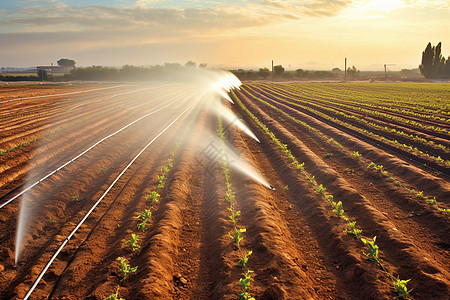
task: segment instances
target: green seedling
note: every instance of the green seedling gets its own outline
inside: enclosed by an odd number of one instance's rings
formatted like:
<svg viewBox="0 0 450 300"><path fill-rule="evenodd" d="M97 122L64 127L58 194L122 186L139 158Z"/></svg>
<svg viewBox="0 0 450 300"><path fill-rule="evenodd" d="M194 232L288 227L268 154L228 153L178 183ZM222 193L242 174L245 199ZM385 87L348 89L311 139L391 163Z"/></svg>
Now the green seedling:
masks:
<svg viewBox="0 0 450 300"><path fill-rule="evenodd" d="M325 158L330 158L334 155L331 153L327 153L322 156Z"/></svg>
<svg viewBox="0 0 450 300"><path fill-rule="evenodd" d="M368 168L375 168L376 166L377 165L373 162L371 162L368 166Z"/></svg>
<svg viewBox="0 0 450 300"><path fill-rule="evenodd" d="M122 257L118 257L117 260L120 260L122 275L122 280L125 280L127 277L129 273L133 273L137 271L138 266L137 266L133 268L128 264L126 259Z"/></svg>
<svg viewBox="0 0 450 300"><path fill-rule="evenodd" d="M173 160L174 159L170 158L168 160L168 167L171 168L173 167Z"/></svg>
<svg viewBox="0 0 450 300"><path fill-rule="evenodd" d="M432 205L437 205L437 202L434 196L433 199L426 199L426 202Z"/></svg>
<svg viewBox="0 0 450 300"><path fill-rule="evenodd" d="M330 203L333 203L331 204L335 205L335 202L332 200L334 200L334 196L332 195L328 195L326 196Z"/></svg>
<svg viewBox="0 0 450 300"><path fill-rule="evenodd" d="M234 192L228 191L227 190L225 198L227 202L230 202L228 203L233 204L235 201L235 195L232 193Z"/></svg>
<svg viewBox="0 0 450 300"><path fill-rule="evenodd" d="M140 248L139 243L138 245L138 240L139 236L136 234L131 234L131 239L126 241L125 242L126 245L130 245L130 246L132 249L134 251Z"/></svg>
<svg viewBox="0 0 450 300"><path fill-rule="evenodd" d="M148 220L143 220L142 222L137 224L137 229L140 231L144 232L145 230L146 225L147 221Z"/></svg>
<svg viewBox="0 0 450 300"><path fill-rule="evenodd" d="M356 222L348 222L347 225L347 229L345 231L348 233L353 234L358 240L360 237L361 232L362 234L362 230L356 228Z"/></svg>
<svg viewBox="0 0 450 300"><path fill-rule="evenodd" d="M407 284L410 280L411 279L405 280L400 280L398 277L394 282L394 288L395 288L400 299L409 299L409 293L410 293L412 289L410 290L407 289Z"/></svg>
<svg viewBox="0 0 450 300"><path fill-rule="evenodd" d="M119 297L119 290L120 286L118 286L116 292L117 293L112 294L106 298L103 299L105 300L124 300L124 299Z"/></svg>
<svg viewBox="0 0 450 300"><path fill-rule="evenodd" d="M50 225L54 225L56 222L57 221L53 219L49 219L48 221L47 219L47 224Z"/></svg>
<svg viewBox="0 0 450 300"><path fill-rule="evenodd" d="M447 214L450 214L450 209L446 209L438 208L438 210Z"/></svg>
<svg viewBox="0 0 450 300"><path fill-rule="evenodd" d="M246 255L240 259L240 261L235 265L238 266L239 266L243 268L244 269L248 268L246 266L246 265L248 261L249 257L252 253L252 250L250 250L247 255Z"/></svg>
<svg viewBox="0 0 450 300"><path fill-rule="evenodd" d="M73 196L71 199L71 201L75 202L79 202L79 198L77 196Z"/></svg>
<svg viewBox="0 0 450 300"><path fill-rule="evenodd" d="M423 191L419 191L419 193L418 191L416 195L420 197L424 197L423 193L425 193Z"/></svg>
<svg viewBox="0 0 450 300"><path fill-rule="evenodd" d="M158 181L158 188L159 190L164 188L166 180L167 179L164 174L163 175L159 176L161 175L157 175Z"/></svg>
<svg viewBox="0 0 450 300"><path fill-rule="evenodd" d="M161 169L161 171L163 174L167 174L169 171L169 167L167 166L162 166Z"/></svg>
<svg viewBox="0 0 450 300"><path fill-rule="evenodd" d="M150 219L152 214L150 210L146 209L145 209L143 213L140 214L136 217L135 218L139 219L146 220Z"/></svg>
<svg viewBox="0 0 450 300"><path fill-rule="evenodd" d="M153 204L158 203L160 195L155 191L154 190L151 194L147 195L146 199L152 202L150 203Z"/></svg>
<svg viewBox="0 0 450 300"><path fill-rule="evenodd" d="M246 229L244 228L240 229L236 229L234 235L233 235L229 232L228 234L233 240L235 244L239 247L239 243L241 242L243 238L241 236L242 233L246 232Z"/></svg>
<svg viewBox="0 0 450 300"><path fill-rule="evenodd" d="M317 183L315 179L315 178L314 174L313 176L306 175L306 177L309 181L315 185L317 185Z"/></svg>
<svg viewBox="0 0 450 300"><path fill-rule="evenodd" d="M251 282L251 274L254 271L248 270L244 273L243 272L244 278L240 278L240 286L242 290L242 292L237 294L239 300L255 300L255 298L249 296L249 290Z"/></svg>
<svg viewBox="0 0 450 300"><path fill-rule="evenodd" d="M241 212L240 211L234 212L232 208L226 208L230 211L231 215L229 217L233 224L234 225L236 225L237 221L237 219L241 214Z"/></svg>
<svg viewBox="0 0 450 300"><path fill-rule="evenodd" d="M324 188L322 184L321 184L316 188L315 193L320 194L324 194L326 190L325 186Z"/></svg>
<svg viewBox="0 0 450 300"><path fill-rule="evenodd" d="M376 240L376 235L371 242L363 238L361 238L361 240L364 244L368 246L369 250L369 253L363 253L369 260L373 261L380 262L378 255L378 246L375 244Z"/></svg>
<svg viewBox="0 0 450 300"><path fill-rule="evenodd" d="M286 185L283 189L286 191L290 190L289 189L288 185Z"/></svg>
<svg viewBox="0 0 450 300"><path fill-rule="evenodd" d="M353 154L354 157L356 158L360 158L361 157L361 153L360 155L358 151L354 151Z"/></svg>
<svg viewBox="0 0 450 300"><path fill-rule="evenodd" d="M337 216L342 217L344 213L344 211L343 206L341 201L340 201L336 203L335 204L335 208L331 211L334 212Z"/></svg>

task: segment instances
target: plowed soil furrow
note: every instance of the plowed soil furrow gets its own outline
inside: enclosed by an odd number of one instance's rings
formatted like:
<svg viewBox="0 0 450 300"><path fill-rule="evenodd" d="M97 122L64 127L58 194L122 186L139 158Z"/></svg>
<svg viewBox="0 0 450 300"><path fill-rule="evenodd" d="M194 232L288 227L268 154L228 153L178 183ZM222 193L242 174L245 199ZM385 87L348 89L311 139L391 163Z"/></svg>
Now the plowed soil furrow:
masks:
<svg viewBox="0 0 450 300"><path fill-rule="evenodd" d="M405 126L406 124L393 126L390 121L380 120L373 116L368 117L367 113L363 113L355 111L350 108L344 108L323 102L318 99L309 99L306 100L320 106L319 107L306 104L306 106L316 109L331 116L338 118L342 118L339 113L343 113L347 115L344 119L349 123L353 125L373 132L377 134L395 139L402 143L410 144L417 147L427 153L432 153L445 157L449 157L449 151L419 140L393 132L375 127L378 126L395 129L403 132L409 135L414 135L444 146L450 147L450 141L446 138L442 138L433 134L429 134L421 132L409 127ZM280 89L275 89L276 92L292 97L297 97L301 100L303 100L302 96L294 93L289 93ZM266 93L269 94L272 89L266 88L259 89L259 85L257 89ZM329 108L337 111L338 113L321 108ZM352 116L355 116L359 119L353 119Z"/></svg>
<svg viewBox="0 0 450 300"><path fill-rule="evenodd" d="M366 233L378 236L382 251L386 254L385 262L390 265L390 269L393 269L401 274L405 274L430 287L436 290L436 295L448 292L448 287L446 283L450 277L447 270L441 267L442 261L433 261L432 258L425 255L420 251L421 247L415 247L416 240L412 241L406 233L401 233L392 223L389 219L377 210L366 198L362 196L341 177L335 172L329 169L326 164L309 150L305 145L293 136L277 122L273 121L268 127L282 140L289 145L291 145L292 152L300 161L304 161L306 164L305 168L318 177L319 184L323 182L327 188L337 199L342 201L347 212L360 223L363 229L370 228ZM257 108L253 108L257 116L265 123L271 120L266 114ZM404 262L409 261L409 265L414 264L415 268L410 266L407 268L395 266L395 262L400 259ZM424 272L420 273L421 270L430 270Z"/></svg>
<svg viewBox="0 0 450 300"><path fill-rule="evenodd" d="M313 192L311 184L299 176L298 170L291 166L290 162L261 130L252 126L252 130L260 137L263 152L267 154L272 164L278 166L275 170L283 180L283 184L288 184L289 190L291 207L305 219L307 223L306 227L310 230L318 244L327 264L325 272L333 272L338 279L337 286L338 295L348 299L360 299L366 297L382 298L391 293L389 286L388 278L360 253L361 246L355 240L347 236L344 232L344 227L337 217L333 216L328 204L319 196ZM252 119L246 119L247 124L251 124ZM238 109L241 115L246 113ZM318 267L319 273L322 268ZM304 266L308 270L308 265Z"/></svg>
<svg viewBox="0 0 450 300"><path fill-rule="evenodd" d="M351 152L358 151L366 158L378 164L383 165L386 170L393 173L396 177L400 178L409 184L416 187L416 190L423 190L425 194L435 196L443 201L450 199L450 184L445 180L428 173L416 167L410 165L409 160L402 159L403 157L394 156L381 149L376 149L373 145L352 136L314 118L304 113L298 111L281 103L274 105L297 119L301 120L337 141ZM268 109L269 107L256 101L252 101L261 108ZM280 115L281 118L285 118L285 116ZM277 113L272 110L272 113Z"/></svg>
<svg viewBox="0 0 450 300"><path fill-rule="evenodd" d="M417 142L411 139L406 139L400 136L394 136L390 133L372 128L364 123L359 123L351 119L345 119L346 124L341 124L341 117L320 107L312 106L306 103L296 103L289 99L273 95L265 98L272 103L283 103L299 111L307 114L342 131L347 132L352 135L378 146L390 150L417 161L422 164L428 165L441 172L450 176L450 167L442 163L437 162L436 158L442 155L446 160L449 155L442 149L436 150L436 154L433 154L434 147ZM407 144L418 149L418 151L410 150L400 146L397 146L390 142L384 141L385 137L389 140L393 141L398 140L400 144L406 143ZM429 152L434 158L426 156L428 148ZM324 114L329 117L325 117L319 114ZM424 154L417 152L419 151L423 152ZM373 134L378 135L378 137L374 136ZM313 110L318 112L311 111Z"/></svg>
<svg viewBox="0 0 450 300"><path fill-rule="evenodd" d="M120 108L116 108L107 111L108 118L101 117L99 120L89 120L90 123L79 122L70 128L68 132L61 132L47 138L33 145L37 150L32 153L32 160L33 164L29 164L29 157L21 155L20 151L16 154L9 153L5 156L9 158L4 164L0 166L2 173L8 176L3 177L2 187L10 190L9 183L15 180L19 180L25 173L42 174L40 177L35 174L37 180L60 165L68 161L63 154L68 152L76 154L80 153L95 143L101 138L108 136L131 122L148 113L164 107L164 104L153 100L153 104L150 102L141 107L137 107L138 110L132 110ZM131 131L142 123L149 122L150 116L124 130ZM151 109L144 107L150 105ZM18 159L13 158L20 155Z"/></svg>
<svg viewBox="0 0 450 300"><path fill-rule="evenodd" d="M102 200L60 252L34 290L30 299L103 299L118 292L118 299L214 299L235 300L243 290L240 284L246 270L252 270L248 294L258 300L305 299L395 299L398 295L393 286L397 278L406 280L411 299L447 299L450 292L450 241L449 234L450 182L445 174L449 167L432 157L389 144L382 136L415 146L435 157L449 158L449 151L428 141L450 147L448 133L435 131L429 125L450 128L444 119L449 116L445 100L449 95L445 84L287 83L249 82L229 93L234 105L195 83L174 83L126 84L115 88L68 95L17 100L0 104L0 149L9 151L0 155L0 204L4 203L32 184L106 137L103 141L4 207L0 209L0 299L22 299L52 256L98 200ZM0 88L0 101L46 94L58 94L113 85L81 85L74 87L21 86ZM356 229L362 229L361 237L370 241L376 236L380 263L368 260L369 247L347 230L350 222L356 222ZM230 109L261 141L254 140L232 115L227 115L221 105ZM137 270L123 279L119 256ZM152 212L143 231L138 230L139 216L147 209ZM17 232L26 232L16 268L16 243L21 243ZM125 242L132 238L137 233L139 248L134 251ZM159 189L159 177L170 163L164 187ZM236 229L246 229L239 244L233 238ZM157 135L156 139L131 166L133 158ZM339 201L343 204L344 217L339 217L336 210ZM159 193L159 201L152 201L147 197L154 191ZM377 126L386 126L403 132L386 132ZM263 176L262 181L250 176L249 170ZM246 254L248 258L245 267L237 265ZM19 222L19 209L29 207L23 214ZM236 212L236 225L230 218L231 212ZM151 114L125 128L129 124L147 114ZM239 157L227 152L229 146ZM255 169L246 168L245 161ZM293 164L292 155L299 161Z"/></svg>
<svg viewBox="0 0 450 300"><path fill-rule="evenodd" d="M367 169L367 165L348 155L338 147L324 147L320 140L316 141L309 136L306 132L298 129L294 122L286 121L282 125L308 145L309 149L314 151L317 156L321 157L330 153L334 156L322 160L336 172L344 175L345 180L363 196L368 199L370 203L389 218L396 228L403 232L414 233L415 241L422 250L428 253L435 253L432 258L438 264L444 265L450 258L446 250L450 244L450 241L447 233L450 229L448 223L448 217L444 214L439 212L423 200L418 197L414 197L404 189L402 190L391 181L383 180L383 177L373 170ZM369 186L366 182L370 182Z"/></svg>
<svg viewBox="0 0 450 300"><path fill-rule="evenodd" d="M33 235L38 236L42 234L45 229L49 230L52 227L45 224L46 220L50 217L54 218L58 223L65 224L75 224L83 215L83 211L86 212L93 202L87 201L87 199L93 199L93 201L100 196L103 191L118 174L123 167L127 164L128 158L133 156L137 153L126 151L126 149L139 149L148 142L139 137L135 134L130 136L123 140L125 153L123 150L119 157L119 151L106 155L106 158L96 162L97 165L93 164L89 168L85 170L86 175L78 177L80 178L79 182L71 180L72 187L79 189L77 191L83 201L83 207L72 212L67 210L69 194L59 200L61 203L55 202L51 202L42 210L44 214L40 221L36 222L33 227ZM37 248L37 253L42 253L41 258L44 262L47 256L44 252L49 245L49 242L44 242L39 241L43 247L35 246L26 249L24 256L28 256L33 252L31 248ZM51 233L46 233L44 239L47 238L58 240L62 239L57 237L65 237L53 229ZM142 128L140 134L148 137L148 132L157 132L153 125L153 130ZM170 120L160 121L156 128L162 128L168 124ZM110 171L95 175L97 170L101 170L103 166L111 169ZM107 144L104 149L100 148L97 150L106 154L108 149ZM90 161L89 155L78 162L83 166L83 160ZM87 191L88 196L80 195L80 191ZM94 157L102 157L95 153L89 153ZM55 215L63 215L65 219L55 217ZM135 143L128 144L127 139ZM77 169L76 163L71 168ZM103 211L99 205L98 211ZM117 136L118 140L120 140L120 136ZM42 189L46 190L45 185ZM117 165L113 167L114 162ZM64 228L65 231L70 229ZM49 182L50 187L53 186ZM121 182L118 182L119 187ZM21 269L26 269L21 266ZM130 219L135 215L133 214ZM69 190L71 189L69 184ZM38 241L34 241L36 244Z"/></svg>
<svg viewBox="0 0 450 300"><path fill-rule="evenodd" d="M84 119L87 121L98 121L98 119L103 118L113 111L122 111L128 108L139 109L138 105L142 107L146 104L134 94L132 100L128 99L127 103L123 103L123 99L117 98L109 102L107 106L103 103L100 105L90 106L89 109L80 109L72 111L68 111L66 106L64 109L58 108L56 112L50 115L44 109L44 113L34 117L28 124L17 123L9 125L8 130L3 130L2 138L0 141L0 147L6 150L15 145L44 136L47 133L57 130L70 127ZM107 97L102 99L109 99Z"/></svg>
<svg viewBox="0 0 450 300"><path fill-rule="evenodd" d="M354 106L355 107L359 107L364 109L371 110L386 114L389 116L393 116L402 118L406 120L414 121L425 125L434 126L449 129L449 123L441 120L430 119L421 117L411 116L405 113L399 113L391 110L387 110L382 108L374 107L373 105L369 106L364 105L357 102L352 102L350 103L343 101L347 99L336 99L336 93L329 93L328 95L324 95L322 91L318 93L317 89L311 89L310 92L316 94L318 99L322 99L326 101L331 101L336 102L337 105L341 104ZM383 120L390 123L395 122L399 125L406 125L406 122L402 122L396 121L391 118L385 116L375 115L373 117L378 120ZM434 113L429 113L421 111L415 111L421 114L437 116L448 119L448 115L444 114ZM405 106L409 108L410 103L405 103L404 106L398 106L392 105L392 108L398 107L400 109L405 109ZM420 130L422 128L413 125L407 125ZM290 87L291 91L297 92L300 90ZM358 110L352 110L357 114Z"/></svg>

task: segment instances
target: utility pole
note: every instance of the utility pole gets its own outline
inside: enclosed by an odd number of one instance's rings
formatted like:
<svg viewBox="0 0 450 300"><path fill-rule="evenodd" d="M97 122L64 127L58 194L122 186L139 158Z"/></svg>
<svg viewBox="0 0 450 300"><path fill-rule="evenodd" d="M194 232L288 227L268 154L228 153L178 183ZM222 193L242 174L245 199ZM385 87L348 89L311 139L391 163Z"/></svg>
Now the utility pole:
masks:
<svg viewBox="0 0 450 300"><path fill-rule="evenodd" d="M272 61L272 73L271 71L272 75L271 73L272 77L272 83L274 79L274 73L273 60Z"/></svg>
<svg viewBox="0 0 450 300"><path fill-rule="evenodd" d="M344 73L344 79L346 82L347 70L347 58L345 58L345 62Z"/></svg>
<svg viewBox="0 0 450 300"><path fill-rule="evenodd" d="M385 81L386 80L387 82L387 66L394 66L397 64L384 64Z"/></svg>

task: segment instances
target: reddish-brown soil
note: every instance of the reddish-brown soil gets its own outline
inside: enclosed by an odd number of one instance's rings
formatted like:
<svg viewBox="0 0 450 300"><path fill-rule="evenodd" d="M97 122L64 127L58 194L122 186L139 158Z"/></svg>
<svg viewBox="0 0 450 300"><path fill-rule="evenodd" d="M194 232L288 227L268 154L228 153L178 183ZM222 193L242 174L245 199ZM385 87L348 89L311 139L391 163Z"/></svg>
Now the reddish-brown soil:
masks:
<svg viewBox="0 0 450 300"><path fill-rule="evenodd" d="M332 212L329 204L299 172L281 150L238 104L229 106L261 140L260 144L232 126L226 133L227 141L275 187L274 191L231 169L230 184L236 196L236 207L241 213L237 227L246 228L240 247L236 249L228 234L232 229L225 199L226 183L221 168L206 169L202 154L205 130L217 135L217 117L206 109L189 111L150 146L122 176L57 257L29 299L103 299L118 290L123 299L236 299L243 270L235 265L242 255L252 250L247 266L253 272L249 294L257 299L393 299L396 295L391 279L376 263L369 261L363 253L368 251L360 242L345 232L346 224ZM0 150L10 150L0 156L0 204L9 200L29 185L73 158L100 140L148 113L160 109L162 113L155 113L109 138L29 191L33 209L25 247L15 268L15 237L21 197L0 209L0 299L22 299L57 248L140 150L173 121L191 102L177 101L166 107L175 97L158 98L143 88L129 85L79 94L18 100L0 104ZM315 116L270 96L270 89L258 90L247 86L245 91L235 91L238 98L295 156L336 201L342 201L347 216L363 230L363 236L370 239L376 235L383 264L394 276L411 280L408 284L413 299L447 299L450 294L450 230L449 215L439 211L410 190L423 191L425 195L436 198L442 208L450 208L450 183L447 177L406 158L330 124ZM97 86L0 88L1 101L12 99L92 89ZM144 232L137 231L135 217L149 207L147 195L156 190L161 169L173 155L173 164L158 203L151 205L152 216ZM137 270L122 281L118 257L125 257L131 266L138 266ZM294 118L308 123L323 134L307 129L280 112L257 100L253 96L269 102ZM392 179L366 167L370 160L383 165ZM139 234L139 249L133 252L124 242L130 239L132 233ZM352 151L360 151L362 158L353 158ZM340 143L341 147L327 141L331 138ZM401 187L392 178L402 181Z"/></svg>

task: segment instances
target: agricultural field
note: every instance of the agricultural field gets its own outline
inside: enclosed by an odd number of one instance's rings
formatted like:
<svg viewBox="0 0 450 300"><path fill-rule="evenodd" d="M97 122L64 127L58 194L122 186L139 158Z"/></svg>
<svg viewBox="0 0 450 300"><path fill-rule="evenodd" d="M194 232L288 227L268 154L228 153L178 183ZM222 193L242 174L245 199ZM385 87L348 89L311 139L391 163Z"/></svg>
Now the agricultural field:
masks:
<svg viewBox="0 0 450 300"><path fill-rule="evenodd" d="M442 83L287 83L245 82L238 88L209 89L192 83L186 84L116 85L0 86L0 299L174 299L396 299L447 299L450 291L450 85Z"/></svg>

